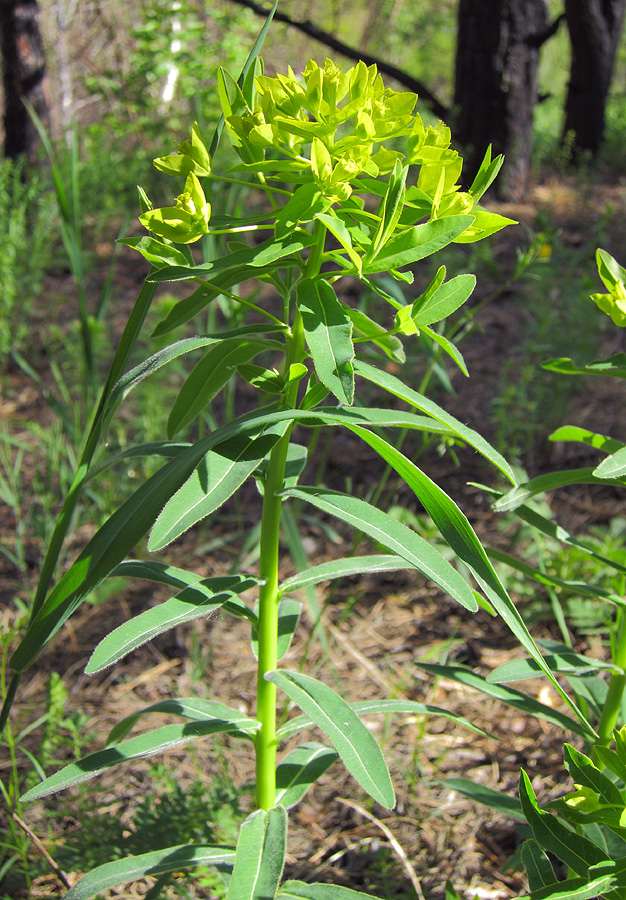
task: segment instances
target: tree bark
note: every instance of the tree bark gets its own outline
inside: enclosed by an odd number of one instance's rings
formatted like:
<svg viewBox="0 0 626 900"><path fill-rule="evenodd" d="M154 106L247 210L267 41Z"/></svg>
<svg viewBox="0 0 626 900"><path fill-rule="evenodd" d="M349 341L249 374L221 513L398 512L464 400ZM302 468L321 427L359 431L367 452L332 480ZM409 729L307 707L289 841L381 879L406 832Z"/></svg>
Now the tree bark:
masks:
<svg viewBox="0 0 626 900"><path fill-rule="evenodd" d="M38 22L39 10L36 0L0 0L0 48L2 63L5 108L4 115L4 155L13 158L24 154L32 164L36 162L38 139L37 133L24 104L24 98L31 104L44 123L48 121L48 104L45 89L45 64L43 46Z"/></svg>
<svg viewBox="0 0 626 900"><path fill-rule="evenodd" d="M543 0L459 0L454 106L457 111L455 137L466 150L465 180L471 181L479 166L488 145L492 145L494 154L503 153L507 160L497 183L499 193L502 197L519 199L527 186L532 148L533 111L538 99L537 69L540 46L546 34L550 33L548 11Z"/></svg>
<svg viewBox="0 0 626 900"><path fill-rule="evenodd" d="M562 140L566 147L571 141L571 152L575 161L585 154L597 155L604 136L606 106L616 53L626 8L626 0L565 0L565 14L571 41L572 55L569 84L565 104L565 115Z"/></svg>

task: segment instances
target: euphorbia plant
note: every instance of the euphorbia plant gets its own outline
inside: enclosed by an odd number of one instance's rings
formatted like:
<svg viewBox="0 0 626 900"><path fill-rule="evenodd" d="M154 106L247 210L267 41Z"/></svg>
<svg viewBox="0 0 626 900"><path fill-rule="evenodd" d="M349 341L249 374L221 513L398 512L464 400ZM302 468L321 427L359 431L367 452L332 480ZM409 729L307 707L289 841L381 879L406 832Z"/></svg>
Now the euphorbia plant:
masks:
<svg viewBox="0 0 626 900"><path fill-rule="evenodd" d="M117 723L103 749L51 776L25 796L30 800L85 780L115 765L221 731L255 743L257 808L242 825L237 848L183 845L108 864L85 876L66 896L71 900L90 897L112 884L147 874L158 875L209 863L226 871L230 897L349 897L356 892L281 880L285 854L288 810L339 756L366 793L385 808L393 808L394 794L385 759L360 716L378 712L447 713L406 699L347 702L321 680L279 667L297 625L301 605L290 596L303 587L344 576L403 568L419 570L469 611L480 602L497 610L542 669L545 665L465 516L447 495L387 438L389 428L430 431L473 446L513 482L508 463L477 434L386 369L390 358L397 367L405 361L401 337L427 334L465 371L459 351L429 326L454 312L472 293L475 277L463 274L446 282L444 266L412 302L401 304L377 284L376 275L383 272L410 286L413 265L453 242L471 242L492 234L510 221L477 205L502 164L488 153L469 191L460 191L461 160L444 125L426 127L414 110L416 96L386 89L375 67L361 63L345 72L328 60L322 67L310 60L303 73L266 77L258 59L236 81L221 69L219 82L226 127L241 161L228 175L217 175L213 163L221 129L208 149L196 124L178 153L155 160L158 168L185 181L174 205L154 210L144 193L141 220L150 236L126 240L152 263L146 284L188 280L195 290L175 306L154 331L161 340L223 294L250 310L251 322L235 329L174 340L123 376L109 381L98 418L104 429L127 393L170 361L194 350L203 354L178 393L166 423L167 441L125 449L110 461L144 453L171 457L105 523L37 609L11 664L19 674L88 594L111 574L142 578L170 586L178 593L111 632L96 648L85 671L100 672L158 633L219 609L250 622L252 650L258 661L256 709L247 714L198 697L174 698L153 705ZM308 449L292 440L293 426L347 428L359 437L406 481L477 582L470 585L448 561L414 531L359 497L300 482ZM263 494L258 572L208 578L154 560L124 559L148 531L148 550L159 551L197 522L213 514L252 476ZM364 532L388 552L326 562L279 582L280 510L293 497ZM256 388L258 406L191 443L173 440L203 412L232 376ZM210 180L237 181L254 177L261 191L259 211L242 219L221 215L206 201ZM388 313L380 323L342 300L341 288L343 278L360 279L388 304ZM226 254L197 265L189 247L205 234L233 235ZM281 301L275 308L250 301L239 286L251 279L271 285ZM187 721L126 738L138 719L152 713L169 713ZM325 736L327 743L304 743L276 762L282 742L314 724ZM407 411L358 403L358 390L365 383L403 403ZM278 695L302 713L277 728ZM254 608L240 595L257 586L259 600ZM242 242L247 233L262 241Z"/></svg>

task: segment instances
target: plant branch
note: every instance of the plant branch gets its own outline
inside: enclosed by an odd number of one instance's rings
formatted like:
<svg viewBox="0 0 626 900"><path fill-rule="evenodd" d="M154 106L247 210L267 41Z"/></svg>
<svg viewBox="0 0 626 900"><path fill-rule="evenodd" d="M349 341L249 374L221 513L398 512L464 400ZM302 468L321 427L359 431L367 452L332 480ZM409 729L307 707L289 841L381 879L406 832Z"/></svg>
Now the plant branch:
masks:
<svg viewBox="0 0 626 900"><path fill-rule="evenodd" d="M50 855L39 838L15 812L11 812L11 817L31 840L65 888L69 890L72 886L66 875Z"/></svg>
<svg viewBox="0 0 626 900"><path fill-rule="evenodd" d="M274 15L274 20L282 22L298 30L317 41L351 59L358 61L362 61L368 65L375 64L380 72L392 78L413 92L418 94L420 98L439 119L447 119L450 112L428 89L424 84L404 71L376 57L349 46L340 41L333 35L321 29L309 20L299 21L292 19L286 14L276 11ZM269 11L252 0L230 0L234 3L252 10L256 14L264 18L268 16Z"/></svg>

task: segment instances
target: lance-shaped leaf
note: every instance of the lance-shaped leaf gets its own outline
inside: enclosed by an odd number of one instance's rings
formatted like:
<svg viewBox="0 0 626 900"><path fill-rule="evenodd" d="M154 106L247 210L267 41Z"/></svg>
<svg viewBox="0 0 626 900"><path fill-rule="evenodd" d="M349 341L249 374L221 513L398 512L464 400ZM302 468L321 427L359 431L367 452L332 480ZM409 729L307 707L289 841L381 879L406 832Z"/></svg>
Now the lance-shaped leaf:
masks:
<svg viewBox="0 0 626 900"><path fill-rule="evenodd" d="M378 714L407 713L413 715L428 715L441 716L484 736L492 736L464 717L433 705L422 703L401 698L362 701L349 704L354 711L359 717L372 714ZM308 716L298 716L290 720L278 729L277 735L279 740L283 740L314 724Z"/></svg>
<svg viewBox="0 0 626 900"><path fill-rule="evenodd" d="M371 342L381 350L390 358L396 362L403 363L407 360L402 343L398 337L388 333L387 329L370 318L360 310L353 308L346 308L357 336L355 342L364 339Z"/></svg>
<svg viewBox="0 0 626 900"><path fill-rule="evenodd" d="M599 464L593 471L593 475L599 478L608 479L623 478L626 474L626 447L622 447Z"/></svg>
<svg viewBox="0 0 626 900"><path fill-rule="evenodd" d="M559 885L551 863L547 855L535 840L531 839L524 842L521 854L522 861L526 869L530 890L533 892L551 886Z"/></svg>
<svg viewBox="0 0 626 900"><path fill-rule="evenodd" d="M464 778L453 778L444 780L447 786L476 802L496 810L502 814L521 821L525 821L519 800L515 798Z"/></svg>
<svg viewBox="0 0 626 900"><path fill-rule="evenodd" d="M580 876L586 876L590 867L610 859L595 843L564 826L554 815L540 810L528 775L522 769L519 783L520 799L523 811L533 831L535 839L545 850L551 852Z"/></svg>
<svg viewBox="0 0 626 900"><path fill-rule="evenodd" d="M545 573L510 555L491 548L485 548L490 558L503 563L543 584L559 587L567 591L581 595L600 599L623 606L626 602L620 595L601 587L580 582L560 579Z"/></svg>
<svg viewBox="0 0 626 900"><path fill-rule="evenodd" d="M235 345L239 344L246 338L255 338L258 342L264 333L280 330L269 326L250 326L225 332L221 335L210 335L187 338L169 345L151 356L120 377L111 390L104 407L102 430L105 435L114 412L126 396L144 380L172 361L192 351L231 340ZM270 342L269 346L276 346L276 342Z"/></svg>
<svg viewBox="0 0 626 900"><path fill-rule="evenodd" d="M364 556L339 559L317 565L286 579L280 586L280 593L282 594L324 581L357 575L361 576L373 573L415 568L400 557L395 555L370 555Z"/></svg>
<svg viewBox="0 0 626 900"><path fill-rule="evenodd" d="M226 900L273 900L277 893L285 861L287 829L287 815L284 806L276 806L269 810L257 810L248 817L241 827L238 840L234 865Z"/></svg>
<svg viewBox="0 0 626 900"><path fill-rule="evenodd" d="M421 297L412 304L411 311L411 317L415 325L419 328L438 322L455 312L469 297L473 291L476 283L475 275L460 275L444 283L425 299Z"/></svg>
<svg viewBox="0 0 626 900"><path fill-rule="evenodd" d="M624 447L624 443L607 436L576 426L567 425L559 428L548 437L551 442L566 441L580 442L599 450L608 454L612 454Z"/></svg>
<svg viewBox="0 0 626 900"><path fill-rule="evenodd" d="M114 746L91 754L78 761L67 766L26 792L21 799L25 802L40 798L88 780L117 765L133 759L142 758L166 751L212 734L223 732L236 732L243 730L241 724L228 719L217 718L213 720L196 721L183 724L167 725L137 737L122 742Z"/></svg>
<svg viewBox="0 0 626 900"><path fill-rule="evenodd" d="M280 888L277 895L277 900L372 900L372 895L353 890L345 887L322 883L307 883L296 881L287 881Z"/></svg>
<svg viewBox="0 0 626 900"><path fill-rule="evenodd" d="M372 246L368 254L368 259L386 251L385 246L389 241L399 220L404 207L404 202L406 194L406 180L408 172L408 166L401 166L397 160L394 169L389 178L385 195L382 200L378 212L380 223L372 242Z"/></svg>
<svg viewBox="0 0 626 900"><path fill-rule="evenodd" d="M525 505L521 505L514 510L517 516L539 531L569 546L575 547L597 560L621 573L626 574L626 567L616 561L597 553L593 547L574 537L563 527ZM485 485L476 484L475 486L480 488L488 494L498 499L505 495Z"/></svg>
<svg viewBox="0 0 626 900"><path fill-rule="evenodd" d="M591 759L566 742L564 749L564 763L575 784L591 788L598 796L603 803L624 808L625 803L621 792L615 784L595 766Z"/></svg>
<svg viewBox="0 0 626 900"><path fill-rule="evenodd" d="M235 849L216 846L188 844L180 845L112 861L94 869L80 879L64 896L64 900L89 900L104 891L115 886L149 876L155 877L172 872L207 866L214 866L221 870L231 871L235 858Z"/></svg>
<svg viewBox="0 0 626 900"><path fill-rule="evenodd" d="M267 673L265 677L282 689L323 732L329 739L339 754L345 766L367 793L383 806L391 810L395 804L395 797L388 769L381 751L374 737L362 722L352 707L327 685L302 673L281 670Z"/></svg>
<svg viewBox="0 0 626 900"><path fill-rule="evenodd" d="M218 444L240 433L260 428L293 417L293 410L269 411L257 410L222 427L180 453L139 487L135 493L113 514L91 540L45 600L11 659L11 667L16 671L22 671L79 605L119 564L151 526L167 501L184 482L207 452Z"/></svg>
<svg viewBox="0 0 626 900"><path fill-rule="evenodd" d="M496 466L512 484L516 483L512 469L503 457L486 441L476 432L464 425L427 398L408 387L398 378L360 360L356 360L354 366L356 374L368 380L450 428L456 435L475 449Z"/></svg>
<svg viewBox="0 0 626 900"><path fill-rule="evenodd" d="M137 722L145 715L156 713L174 715L196 721L211 721L217 719L232 722L234 726L239 728L242 734L252 734L258 729L259 725L258 721L251 718L241 711L232 709L219 702L192 697L170 699L152 704L124 718L113 727L107 739L107 746L118 744L127 736Z"/></svg>
<svg viewBox="0 0 626 900"><path fill-rule="evenodd" d="M337 298L333 289L322 277L302 279L297 288L297 304L302 317L306 340L312 355L316 372L320 380L337 398L340 402L350 406L354 396L354 375L352 362L354 358L354 349L352 341L352 323L344 307Z"/></svg>
<svg viewBox="0 0 626 900"><path fill-rule="evenodd" d="M518 486L503 496L493 506L498 511L505 511L514 510L537 494L575 484L611 484L611 479L605 479L596 477L591 467L583 468L541 475L524 484Z"/></svg>
<svg viewBox="0 0 626 900"><path fill-rule="evenodd" d="M433 676L447 678L482 692L513 707L557 725L586 739L592 736L589 729L579 722L519 691L497 684L492 684L466 667L422 663L418 661L417 666Z"/></svg>
<svg viewBox="0 0 626 900"><path fill-rule="evenodd" d="M427 336L435 343L439 345L442 349L455 363L460 369L466 377L470 377L463 357L461 353L455 345L443 335L427 326L422 325L420 328L421 333Z"/></svg>
<svg viewBox="0 0 626 900"><path fill-rule="evenodd" d="M626 378L626 354L622 351L606 359L594 361L584 366L578 366L569 358L560 358L547 361L542 364L542 368L564 374L582 374L597 375Z"/></svg>
<svg viewBox="0 0 626 900"><path fill-rule="evenodd" d="M434 547L409 528L365 501L339 492L326 490L321 488L299 487L282 492L288 496L293 496L305 500L320 509L345 521L357 529L365 533L424 573L454 599L470 610L475 612L478 607L472 590L461 576Z"/></svg>
<svg viewBox="0 0 626 900"><path fill-rule="evenodd" d="M264 430L261 435L253 436L242 434L218 445L206 455L188 479L167 503L154 524L148 543L148 549L152 552L162 549L198 522L208 516L221 506L243 483L253 473L260 463L271 451L288 426L288 422L281 422Z"/></svg>
<svg viewBox="0 0 626 900"><path fill-rule="evenodd" d="M320 220L331 233L340 243L355 267L356 271L360 276L362 269L362 263L360 255L353 247L350 230L346 225L343 220L332 214L321 213L317 213L316 218Z"/></svg>
<svg viewBox="0 0 626 900"><path fill-rule="evenodd" d="M121 563L110 573L110 577L126 577L143 579L177 588L182 588L189 584L193 584L202 580L203 576L183 569L153 560L128 560Z"/></svg>
<svg viewBox="0 0 626 900"><path fill-rule="evenodd" d="M308 742L294 749L281 761L276 771L276 803L281 805L288 809L294 806L303 798L310 786L317 782L321 775L339 758L337 752L322 744L315 742Z"/></svg>
<svg viewBox="0 0 626 900"><path fill-rule="evenodd" d="M229 272L238 272L243 267L263 268L279 260L284 268L286 258L313 244L317 238L303 230L269 239L255 247L234 250L234 252L197 266L167 266L159 269L149 275L148 280L157 283L198 278L207 278L211 281L214 276ZM294 256L293 265L297 265L300 261Z"/></svg>
<svg viewBox="0 0 626 900"><path fill-rule="evenodd" d="M459 215L446 217L407 229L393 237L382 247L379 255L364 264L363 271L367 274L387 271L409 265L431 255L451 243L474 222L474 216Z"/></svg>
<svg viewBox="0 0 626 900"><path fill-rule="evenodd" d="M225 338L210 349L196 365L181 387L168 416L167 433L170 438L187 425L206 407L228 381L237 366L250 360L264 350L271 349L281 351L285 348L277 341L238 338Z"/></svg>
<svg viewBox="0 0 626 900"><path fill-rule="evenodd" d="M98 644L91 657L85 670L86 674L93 674L102 670L118 661L135 649L160 634L186 622L202 617L208 617L227 602L236 598L237 593L252 587L257 583L257 579L244 579L239 576L226 576L206 579L185 587L174 597L141 613L123 624L110 633Z"/></svg>
<svg viewBox="0 0 626 900"><path fill-rule="evenodd" d="M582 676L606 669L619 671L614 664L593 659L570 651L557 654L543 656L544 660L553 672L567 676ZM543 671L533 659L515 659L503 664L488 674L487 680L491 683L496 683L500 684L535 678L543 676Z"/></svg>
<svg viewBox="0 0 626 900"><path fill-rule="evenodd" d="M131 247L139 251L144 257L149 262L156 267L179 265L188 266L188 260L184 253L179 250L171 244L167 244L152 237L146 236L142 237L119 239L118 243Z"/></svg>

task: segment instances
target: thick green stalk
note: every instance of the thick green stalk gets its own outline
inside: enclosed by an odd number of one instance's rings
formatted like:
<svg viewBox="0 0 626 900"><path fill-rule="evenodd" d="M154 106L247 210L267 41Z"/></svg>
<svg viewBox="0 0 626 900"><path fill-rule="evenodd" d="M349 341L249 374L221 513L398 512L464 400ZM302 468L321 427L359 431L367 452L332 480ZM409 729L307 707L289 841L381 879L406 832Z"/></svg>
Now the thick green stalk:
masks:
<svg viewBox="0 0 626 900"><path fill-rule="evenodd" d="M626 676L623 672L626 668L626 617L621 616L613 661L622 673L614 672L611 676L607 694L599 724L597 729L598 735L596 746L608 747L611 742L613 732L616 726L622 707L622 701L626 684Z"/></svg>
<svg viewBox="0 0 626 900"><path fill-rule="evenodd" d="M259 591L258 621L257 718L260 724L256 739L256 784L257 804L262 809L270 809L275 805L276 782L276 686L265 679L265 674L276 669L278 662L277 646L278 638L278 582L280 525L282 500L279 494L284 485L285 469L292 427L291 425L275 446L270 455L265 483L261 523L259 573L263 583ZM302 361L305 353L304 334L301 314L296 310L291 333L287 339L285 369L286 375L291 365ZM304 274L311 277L318 273L323 253L326 229L319 221L315 227L317 243L312 247ZM284 404L288 408L296 408L298 385L294 383L285 397Z"/></svg>
<svg viewBox="0 0 626 900"><path fill-rule="evenodd" d="M291 425L275 446L270 455L265 483L261 524L259 574L263 582L259 592L258 621L258 651L257 716L260 726L256 740L256 785L258 806L264 810L274 807L276 784L276 686L264 678L266 673L276 669L278 662L277 648L278 632L278 582L280 526L282 499L279 494L284 484L285 469L292 427ZM298 311L288 342L285 367L287 373L292 363L301 361L304 355L304 343L301 317ZM294 408L297 395L297 384L293 385L286 398L286 406Z"/></svg>

